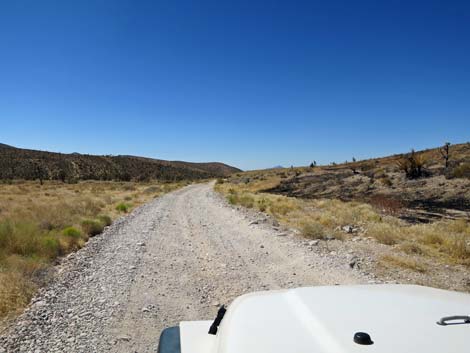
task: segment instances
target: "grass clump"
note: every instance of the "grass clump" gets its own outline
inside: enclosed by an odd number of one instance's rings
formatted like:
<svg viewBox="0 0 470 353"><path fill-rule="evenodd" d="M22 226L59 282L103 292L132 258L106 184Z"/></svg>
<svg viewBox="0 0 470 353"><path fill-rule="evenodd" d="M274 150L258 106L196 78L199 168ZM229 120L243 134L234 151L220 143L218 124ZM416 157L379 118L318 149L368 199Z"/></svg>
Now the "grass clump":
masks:
<svg viewBox="0 0 470 353"><path fill-rule="evenodd" d="M455 178L469 178L470 180L470 163L462 163L462 164L456 167L452 172L452 176Z"/></svg>
<svg viewBox="0 0 470 353"><path fill-rule="evenodd" d="M0 284L1 288L0 293L0 317L4 317L10 314L17 312L28 304L33 295L36 290L36 286L29 278L24 276L23 274L14 270L0 270Z"/></svg>
<svg viewBox="0 0 470 353"><path fill-rule="evenodd" d="M82 234L77 228L73 227L66 227L62 232L63 235L66 236L74 238L78 238L82 237Z"/></svg>
<svg viewBox="0 0 470 353"><path fill-rule="evenodd" d="M99 215L98 218L99 219L101 223L103 223L104 226L110 226L112 223L112 218L110 216L106 215Z"/></svg>
<svg viewBox="0 0 470 353"><path fill-rule="evenodd" d="M401 233L399 228L387 223L373 223L375 224L370 224L368 230L368 234L374 238L380 243L388 245L394 245L398 243L402 238Z"/></svg>
<svg viewBox="0 0 470 353"><path fill-rule="evenodd" d="M130 207L129 204L124 203L120 203L116 206L116 210L123 213L127 213L128 212Z"/></svg>
<svg viewBox="0 0 470 353"><path fill-rule="evenodd" d="M426 272L426 267L421 263L414 258L397 255L391 254L387 254L380 257L379 263L387 267L398 267L422 273Z"/></svg>
<svg viewBox="0 0 470 353"><path fill-rule="evenodd" d="M104 224L98 220L96 220L86 219L81 222L81 226L86 235L93 236L95 236L101 233L104 229Z"/></svg>
<svg viewBox="0 0 470 353"><path fill-rule="evenodd" d="M303 225L301 229L301 234L305 237L312 239L324 239L326 236L325 229L323 225L319 223L315 222L310 222L303 224Z"/></svg>

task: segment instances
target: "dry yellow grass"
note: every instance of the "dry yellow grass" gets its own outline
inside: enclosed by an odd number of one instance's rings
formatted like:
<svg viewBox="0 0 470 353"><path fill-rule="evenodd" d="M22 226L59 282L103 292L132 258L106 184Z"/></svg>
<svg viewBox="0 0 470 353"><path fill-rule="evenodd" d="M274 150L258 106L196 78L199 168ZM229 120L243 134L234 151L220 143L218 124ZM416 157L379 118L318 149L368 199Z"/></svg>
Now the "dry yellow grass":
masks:
<svg viewBox="0 0 470 353"><path fill-rule="evenodd" d="M360 235L374 238L377 242L387 245L394 246L394 251L404 254L429 257L444 263L470 265L470 223L466 220L449 220L425 224L411 225L393 216L384 216L378 213L371 205L358 202L345 202L335 199L307 200L291 197L281 196L263 192L275 183L277 171L247 172L248 182L235 184L225 182L216 185L216 190L226 195L230 203L256 208L271 215L284 225L298 229L300 233L307 237L314 238L322 238L330 234L339 239L348 238L341 230L341 226L350 225L361 226L366 232ZM405 267L396 259L395 264L401 267ZM417 267L420 261L414 260L418 264L409 267ZM262 177L266 172L268 177Z"/></svg>
<svg viewBox="0 0 470 353"><path fill-rule="evenodd" d="M379 263L383 266L388 267L398 267L418 272L426 272L426 267L420 262L413 258L400 255L392 254L385 254L379 259Z"/></svg>
<svg viewBox="0 0 470 353"><path fill-rule="evenodd" d="M36 274L42 269L50 265L57 257L78 249L84 245L88 238L101 232L105 226L110 224L113 219L141 204L164 193L175 189L185 184L184 182L163 184L155 183L109 182L82 182L75 184L66 184L58 182L45 182L43 186L33 182L14 182L10 184L0 184L0 317L13 313L26 305L36 289Z"/></svg>

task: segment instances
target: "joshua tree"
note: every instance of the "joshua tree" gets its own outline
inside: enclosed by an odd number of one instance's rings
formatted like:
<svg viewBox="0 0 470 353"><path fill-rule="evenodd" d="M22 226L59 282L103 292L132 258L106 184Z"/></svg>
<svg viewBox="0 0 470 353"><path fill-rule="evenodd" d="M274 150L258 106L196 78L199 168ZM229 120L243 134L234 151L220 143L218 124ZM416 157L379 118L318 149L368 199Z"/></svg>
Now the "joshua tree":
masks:
<svg viewBox="0 0 470 353"><path fill-rule="evenodd" d="M356 162L356 160L354 156L352 159L352 162Z"/></svg>
<svg viewBox="0 0 470 353"><path fill-rule="evenodd" d="M445 162L445 168L447 169L449 164L450 152L449 153L450 145L452 145L448 142L446 142L444 146L439 149L441 155Z"/></svg>
<svg viewBox="0 0 470 353"><path fill-rule="evenodd" d="M310 164L310 168L314 168L316 164L313 162Z"/></svg>

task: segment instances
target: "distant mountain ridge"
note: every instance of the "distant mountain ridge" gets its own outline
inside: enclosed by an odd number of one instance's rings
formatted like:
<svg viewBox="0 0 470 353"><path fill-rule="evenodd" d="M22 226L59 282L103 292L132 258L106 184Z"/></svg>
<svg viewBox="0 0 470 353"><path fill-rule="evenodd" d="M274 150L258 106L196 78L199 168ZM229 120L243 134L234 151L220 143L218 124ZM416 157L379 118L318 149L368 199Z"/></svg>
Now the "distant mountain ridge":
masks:
<svg viewBox="0 0 470 353"><path fill-rule="evenodd" d="M143 157L122 155L114 156L92 155L75 153L69 154L23 149L0 143L0 179L17 179L34 180L34 179L71 181L86 180L107 180L128 181L132 180L139 181L154 180L171 181L187 179L193 180L218 177L224 177L241 170L219 162L197 163L178 161L168 161Z"/></svg>

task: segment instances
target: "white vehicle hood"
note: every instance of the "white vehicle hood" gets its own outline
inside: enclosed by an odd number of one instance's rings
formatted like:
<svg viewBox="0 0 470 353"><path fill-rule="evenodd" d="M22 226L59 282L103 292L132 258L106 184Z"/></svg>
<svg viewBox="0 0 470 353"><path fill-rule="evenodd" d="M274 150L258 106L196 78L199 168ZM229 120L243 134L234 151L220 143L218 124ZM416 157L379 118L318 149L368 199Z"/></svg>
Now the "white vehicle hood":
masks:
<svg viewBox="0 0 470 353"><path fill-rule="evenodd" d="M230 306L220 326L216 337L206 334L211 322L181 323L182 353L339 353L370 352L393 353L453 353L470 351L470 324L461 324L442 326L435 323L443 317L454 315L470 315L470 295L418 286L398 285L366 285L360 286L312 287L270 292L258 292L239 297ZM353 337L356 332L367 332L374 343L370 345L361 345L354 342Z"/></svg>

